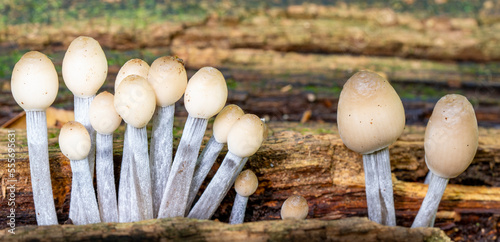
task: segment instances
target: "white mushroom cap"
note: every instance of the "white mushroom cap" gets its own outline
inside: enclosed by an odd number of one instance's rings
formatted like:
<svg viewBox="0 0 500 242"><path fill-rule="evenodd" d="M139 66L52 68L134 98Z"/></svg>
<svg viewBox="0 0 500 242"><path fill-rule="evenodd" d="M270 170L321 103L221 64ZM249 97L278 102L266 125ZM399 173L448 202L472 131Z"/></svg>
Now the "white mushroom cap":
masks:
<svg viewBox="0 0 500 242"><path fill-rule="evenodd" d="M98 133L105 134L111 134L117 129L120 124L122 119L115 109L114 104L114 96L106 91L99 94L94 98L92 102L89 110L90 122L93 127Z"/></svg>
<svg viewBox="0 0 500 242"><path fill-rule="evenodd" d="M145 78L135 75L130 75L123 80L117 89L114 99L114 105L117 112L127 124L131 125L137 128L141 128L147 125L147 124L152 117L156 106L156 101L154 91Z"/></svg>
<svg viewBox="0 0 500 242"><path fill-rule="evenodd" d="M227 140L228 146L229 151L235 155L239 157L248 157L254 154L260 147L264 139L264 125L260 119L256 115L252 114L245 114L236 121L231 128L228 134Z"/></svg>
<svg viewBox="0 0 500 242"><path fill-rule="evenodd" d="M281 215L282 219L304 219L306 218L308 214L309 208L307 201L304 197L297 195L293 195L288 198L285 201L282 206L281 211Z"/></svg>
<svg viewBox="0 0 500 242"><path fill-rule="evenodd" d="M240 196L247 197L251 196L256 190L258 186L258 180L255 174L255 173L250 170L246 170L241 172L238 176L235 181L235 189L236 191Z"/></svg>
<svg viewBox="0 0 500 242"><path fill-rule="evenodd" d="M477 122L474 110L471 104L464 96L455 94L443 96L437 103L426 127L424 146L425 152L425 160L429 169L436 175L445 178L453 178L459 175L469 166L473 159L477 150L478 144L478 129Z"/></svg>
<svg viewBox="0 0 500 242"><path fill-rule="evenodd" d="M14 98L19 105L26 111L42 111L49 107L54 101L57 95L59 85L57 72L51 60L45 55L36 51L30 51L23 55L14 67L11 80L11 90Z"/></svg>
<svg viewBox="0 0 500 242"><path fill-rule="evenodd" d="M169 56L165 56L157 59L153 62L149 71L147 79L155 91L157 106L168 106L173 104L179 100L185 92L187 84L187 75L182 60Z"/></svg>
<svg viewBox="0 0 500 242"><path fill-rule="evenodd" d="M70 121L63 125L60 132L59 137L59 146L62 153L71 160L81 160L85 159L88 155L90 148L91 143L89 134L86 129L81 123L74 121Z"/></svg>
<svg viewBox="0 0 500 242"><path fill-rule="evenodd" d="M209 119L211 117L217 114L224 106L226 102L228 92L226 83L222 73L215 68L211 67L203 67L191 77L187 85L184 98L184 105L190 116L197 118Z"/></svg>
<svg viewBox="0 0 500 242"><path fill-rule="evenodd" d="M140 59L131 59L126 62L120 69L116 77L114 89L115 89L115 94L119 85L127 76L132 75L137 75L142 77L146 79L148 78L148 73L150 69L150 67L147 62L144 61Z"/></svg>
<svg viewBox="0 0 500 242"><path fill-rule="evenodd" d="M233 104L230 104L223 108L220 113L216 117L213 126L213 133L214 137L217 142L222 144L227 142L227 138L229 131L234 123L242 116L244 115L244 111L238 106Z"/></svg>
<svg viewBox="0 0 500 242"><path fill-rule="evenodd" d="M340 137L346 146L352 150L362 154L368 154L384 148L395 142L402 133L405 126L405 112L401 100L396 92L386 79L375 73L370 71L360 71L351 77L345 84L339 98L337 114L337 120Z"/></svg>
<svg viewBox="0 0 500 242"><path fill-rule="evenodd" d="M62 75L65 83L69 90L77 97L89 97L95 95L98 90L103 84L107 75L108 67L106 57L99 43L94 38L83 36L81 36L72 41L65 54L62 64Z"/></svg>

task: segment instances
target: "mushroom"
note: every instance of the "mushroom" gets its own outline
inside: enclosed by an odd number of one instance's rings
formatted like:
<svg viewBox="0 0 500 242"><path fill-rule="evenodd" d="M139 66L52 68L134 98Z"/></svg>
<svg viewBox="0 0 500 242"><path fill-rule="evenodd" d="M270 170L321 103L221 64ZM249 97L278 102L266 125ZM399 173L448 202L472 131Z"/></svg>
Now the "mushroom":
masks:
<svg viewBox="0 0 500 242"><path fill-rule="evenodd" d="M61 151L70 161L72 173L72 182L70 206L69 217L75 225L81 225L101 222L100 216L94 189L92 179L88 165L87 157L89 153L91 145L90 137L86 128L78 122L74 121L70 121L63 126L59 135L59 146Z"/></svg>
<svg viewBox="0 0 500 242"><path fill-rule="evenodd" d="M124 64L123 65L118 72L116 77L114 86L115 94L119 85L124 79L130 75L137 75L147 79L150 68L150 67L144 60L138 59L130 59Z"/></svg>
<svg viewBox="0 0 500 242"><path fill-rule="evenodd" d="M405 115L402 103L398 95L389 82L379 75L370 71L360 71L351 77L345 84L339 98L337 116L339 135L346 146L350 149L363 155L363 162L369 219L382 224L392 226L396 225L391 172L388 146L397 140L404 130L405 124Z"/></svg>
<svg viewBox="0 0 500 242"><path fill-rule="evenodd" d="M156 96L156 109L153 118L153 125L151 134L150 157L153 197L153 203L154 217L157 217L163 194L165 188L172 163L173 131L175 104L182 96L186 88L187 82L187 75L182 60L174 57L166 56L157 59L153 62L149 71L147 80L154 89Z"/></svg>
<svg viewBox="0 0 500 242"><path fill-rule="evenodd" d="M212 67L203 67L191 77L187 85L184 97L184 104L189 115L185 124L182 136L174 159L161 202L158 218L184 216L186 210L191 182L194 172L198 154L207 124L209 118L215 115L224 107L227 97L227 88L225 80L221 72Z"/></svg>
<svg viewBox="0 0 500 242"><path fill-rule="evenodd" d="M229 190L241 170L246 162L245 158L254 154L260 147L264 139L264 124L255 114L245 114L237 121L233 125L229 131L227 141L229 150L218 170L197 202L189 213L188 218L208 219L212 216Z"/></svg>
<svg viewBox="0 0 500 242"><path fill-rule="evenodd" d="M123 156L121 167L118 200L119 222L130 222L144 220L153 218L153 214L151 176L148 151L148 144L146 126L153 115L156 104L155 92L145 78L137 75L130 75L123 80L118 87L114 99L114 106L117 112L127 124L124 141Z"/></svg>
<svg viewBox="0 0 500 242"><path fill-rule="evenodd" d="M67 50L64 56L62 64L62 75L65 83L68 88L74 95L74 108L75 120L85 126L91 137L91 149L88 158L92 179L94 174L95 156L95 131L91 125L88 114L91 103L98 90L103 84L106 78L108 69L106 56L98 42L93 38L84 36L80 36L72 41Z"/></svg>
<svg viewBox="0 0 500 242"><path fill-rule="evenodd" d="M293 195L288 198L285 201L282 206L281 211L281 216L283 220L286 219L297 219L301 220L306 218L308 214L309 208L307 201L305 198L299 195Z"/></svg>
<svg viewBox="0 0 500 242"><path fill-rule="evenodd" d="M114 174L113 153L113 132L117 129L121 122L121 118L114 108L114 96L108 92L102 92L94 98L89 109L90 121L93 128L97 131L96 138L96 174L98 198L100 214L102 222L118 222L118 213L116 193Z"/></svg>
<svg viewBox="0 0 500 242"><path fill-rule="evenodd" d="M229 221L230 224L238 224L243 223L247 204L248 200L248 197L252 195L256 190L258 186L258 180L254 172L250 170L245 170L236 178L235 185L235 189L237 193L235 199L232 209L231 214Z"/></svg>
<svg viewBox="0 0 500 242"><path fill-rule="evenodd" d="M427 193L411 228L429 226L432 218L437 211L439 203L441 199L449 179L456 177L466 170L472 161L476 153L478 145L478 129L477 122L474 110L471 104L463 95L451 94L443 97L437 102L426 128L424 144L425 156L425 160L428 167L432 173L431 179Z"/></svg>
<svg viewBox="0 0 500 242"><path fill-rule="evenodd" d="M242 109L239 106L231 104L222 109L215 119L213 126L213 134L197 160L192 182L191 184L188 201L186 209L186 214L188 214L192 204L204 180L209 172L225 143L227 143L227 136L231 127L244 113Z"/></svg>
<svg viewBox="0 0 500 242"><path fill-rule="evenodd" d="M49 225L58 224L52 190L48 152L48 143L46 114L45 110L53 103L57 95L59 83L58 82L58 76L54 66L50 59L42 53L35 51L30 51L23 55L14 67L11 79L11 88L12 94L15 100L26 112L26 117L28 148L32 189L37 223L39 225Z"/></svg>

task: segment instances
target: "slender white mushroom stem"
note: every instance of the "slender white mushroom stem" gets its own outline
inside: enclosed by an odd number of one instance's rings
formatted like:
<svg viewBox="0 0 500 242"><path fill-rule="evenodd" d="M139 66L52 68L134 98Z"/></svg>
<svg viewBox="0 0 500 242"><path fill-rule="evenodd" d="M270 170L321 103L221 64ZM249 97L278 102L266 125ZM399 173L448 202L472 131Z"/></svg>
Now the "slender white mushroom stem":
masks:
<svg viewBox="0 0 500 242"><path fill-rule="evenodd" d="M240 224L244 222L245 211L249 197L243 196L236 194L235 201L234 201L229 221L230 224Z"/></svg>
<svg viewBox="0 0 500 242"><path fill-rule="evenodd" d="M99 208L102 222L118 222L118 211L114 174L113 151L113 134L105 134L97 133L96 140L96 174Z"/></svg>
<svg viewBox="0 0 500 242"><path fill-rule="evenodd" d="M122 159L120 171L120 176L118 192L118 206L119 222L127 222L131 221L129 212L132 204L130 199L131 195L131 185L129 173L130 168L132 161L133 155L131 149L127 148L130 146L130 141L127 137L129 132L127 131L130 127L127 125L125 132Z"/></svg>
<svg viewBox="0 0 500 242"><path fill-rule="evenodd" d="M94 176L95 158L96 153L95 152L96 147L95 146L95 141L96 133L90 122L89 113L90 106L92 102L96 95L94 95L87 97L82 97L74 96L74 110L75 120L83 125L87 130L90 136L91 142L91 148L88 157L89 166L90 170L92 180Z"/></svg>
<svg viewBox="0 0 500 242"><path fill-rule="evenodd" d="M87 158L82 160L70 160L70 163L72 171L72 185L71 198L70 213L69 217L75 225L81 225L101 222L96 198L91 176L88 167L88 162Z"/></svg>
<svg viewBox="0 0 500 242"><path fill-rule="evenodd" d="M48 150L47 125L46 120L46 115L45 111L26 111L26 116L28 147L28 151L30 162L30 170L34 204L35 208L37 224L40 225L51 225L58 224L57 216L54 203L51 180L50 173Z"/></svg>
<svg viewBox="0 0 500 242"><path fill-rule="evenodd" d="M432 175L432 171L428 170L430 171L428 172L424 181L424 184L429 184L431 179L432 179L433 173ZM434 227L435 219L436 219L436 215L437 211L436 211L429 225L429 227Z"/></svg>
<svg viewBox="0 0 500 242"><path fill-rule="evenodd" d="M382 224L382 213L381 215L382 208L380 192L379 178L377 170L377 165L376 156L372 154L367 155L363 155L363 165L365 176L365 185L367 204L368 218L372 221Z"/></svg>
<svg viewBox="0 0 500 242"><path fill-rule="evenodd" d="M386 146L384 149L377 151L372 154L376 156L377 172L379 177L378 179L380 192L381 212L382 224L390 226L396 226L396 220L394 203L392 177L391 173L390 158L389 150Z"/></svg>
<svg viewBox="0 0 500 242"><path fill-rule="evenodd" d="M151 134L150 155L150 161L153 198L153 216L157 218L165 186L166 186L172 163L173 135L173 126L174 120L175 104L164 107L157 106L153 118L153 125Z"/></svg>
<svg viewBox="0 0 500 242"><path fill-rule="evenodd" d="M162 199L158 217L159 218L183 216L186 210L191 182L194 172L197 157L208 121L207 119L199 118L193 118L192 116L188 116L178 148L175 156Z"/></svg>
<svg viewBox="0 0 500 242"><path fill-rule="evenodd" d="M449 180L448 178L443 178L436 175L433 175L430 182L428 190L421 207L411 227L413 228L420 227L428 227L430 224L432 219L436 213L440 202L445 190Z"/></svg>

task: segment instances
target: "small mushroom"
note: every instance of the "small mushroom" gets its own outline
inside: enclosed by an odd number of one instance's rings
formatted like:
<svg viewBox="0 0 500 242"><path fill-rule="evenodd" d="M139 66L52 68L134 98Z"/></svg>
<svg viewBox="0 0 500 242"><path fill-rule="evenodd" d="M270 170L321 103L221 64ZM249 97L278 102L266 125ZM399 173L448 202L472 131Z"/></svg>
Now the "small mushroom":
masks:
<svg viewBox="0 0 500 242"><path fill-rule="evenodd" d="M45 110L53 103L57 95L59 85L58 80L58 76L54 66L50 59L42 53L35 51L30 51L23 55L14 67L11 80L11 88L12 94L15 100L26 112L26 118L28 149L33 198L35 206L37 225L51 225L58 224L57 216L55 208L49 167L48 144L46 114Z"/></svg>
<svg viewBox="0 0 500 242"><path fill-rule="evenodd" d="M62 64L62 75L65 83L68 88L74 95L74 108L75 120L85 126L91 137L91 149L88 158L92 179L94 174L95 158L95 131L90 123L89 116L89 108L98 90L103 84L106 78L108 70L107 60L105 54L100 45L95 39L85 36L80 36L72 41L67 50L64 56Z"/></svg>
<svg viewBox="0 0 500 242"><path fill-rule="evenodd" d="M245 170L236 178L235 185L235 189L237 193L235 199L232 209L231 215L229 221L230 224L238 224L243 223L247 204L248 201L248 197L252 195L256 190L258 186L258 180L254 172L250 170Z"/></svg>
<svg viewBox="0 0 500 242"><path fill-rule="evenodd" d="M89 109L90 121L93 128L97 131L96 138L96 174L99 208L101 216L101 220L104 222L118 222L118 213L116 193L114 174L113 153L113 132L117 129L121 122L121 118L114 108L114 96L108 92L102 92L95 97Z"/></svg>
<svg viewBox="0 0 500 242"><path fill-rule="evenodd" d="M404 130L405 124L405 115L402 103L398 95L386 79L371 71L360 71L351 77L345 84L339 98L337 116L338 128L341 139L348 148L359 153L363 154L363 165L365 173L365 182L369 219L382 224L392 226L396 225L391 172L388 146L397 140Z"/></svg>
<svg viewBox="0 0 500 242"><path fill-rule="evenodd" d="M166 186L172 163L173 135L173 128L175 108L175 103L183 96L187 83L187 75L182 60L174 57L166 56L157 59L153 62L149 71L147 80L155 91L156 97L156 108L153 117L153 125L151 133L150 156L153 198L154 217L157 217L165 186Z"/></svg>
<svg viewBox="0 0 500 242"><path fill-rule="evenodd" d="M156 104L155 92L145 78L137 75L130 75L123 80L117 89L114 99L114 106L117 112L127 124L125 135L118 196L118 200L119 222L130 222L144 220L153 218L151 174L148 151L148 144L146 126L153 115Z"/></svg>
<svg viewBox="0 0 500 242"><path fill-rule="evenodd" d="M477 122L474 110L471 104L463 95L451 94L443 97L437 102L426 128L424 144L425 156L425 160L428 167L432 173L431 179L427 193L411 228L420 227L428 227L433 217L437 211L439 204L449 179L456 177L466 170L472 161L476 153L478 145L478 129Z"/></svg>
<svg viewBox="0 0 500 242"><path fill-rule="evenodd" d="M234 182L237 176L243 167L246 161L244 158L251 156L259 149L264 139L264 124L256 115L250 114L244 114L239 120L234 123L229 132L227 140L228 144L228 151L221 165L203 193L190 212L188 218L208 219L212 216Z"/></svg>
<svg viewBox="0 0 500 242"><path fill-rule="evenodd" d="M101 222L100 216L94 189L92 179L88 165L87 157L89 153L91 145L91 141L88 132L84 126L78 122L74 121L70 121L62 127L59 137L59 146L61 151L70 161L72 173L72 184L70 206L69 217L75 225L81 225Z"/></svg>
<svg viewBox="0 0 500 242"><path fill-rule="evenodd" d="M307 201L305 198L299 195L293 195L288 198L285 201L282 206L281 211L281 215L282 219L297 219L301 220L306 218L308 214L309 208Z"/></svg>
<svg viewBox="0 0 500 242"><path fill-rule="evenodd" d="M224 107L227 97L227 86L224 78L221 72L212 67L203 67L191 77L187 85L184 97L185 108L189 114L182 135L171 169L163 195L159 211L158 218L184 216L186 212L189 193L199 151L201 144L207 125L208 119L215 115Z"/></svg>

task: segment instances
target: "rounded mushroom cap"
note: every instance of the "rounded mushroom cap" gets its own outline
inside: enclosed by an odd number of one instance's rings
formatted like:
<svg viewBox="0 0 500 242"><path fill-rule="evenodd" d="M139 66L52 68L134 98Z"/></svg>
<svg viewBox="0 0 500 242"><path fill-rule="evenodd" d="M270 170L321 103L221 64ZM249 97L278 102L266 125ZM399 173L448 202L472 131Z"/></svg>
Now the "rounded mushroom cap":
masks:
<svg viewBox="0 0 500 242"><path fill-rule="evenodd" d="M238 119L233 125L230 130L227 138L228 148L230 152L239 157L248 157L254 154L260 147L264 139L264 125L260 119L256 115L252 114L245 114Z"/></svg>
<svg viewBox="0 0 500 242"><path fill-rule="evenodd" d="M281 211L281 215L282 219L304 219L306 218L308 214L309 208L307 201L304 197L297 195L293 195L288 198L285 201L282 206Z"/></svg>
<svg viewBox="0 0 500 242"><path fill-rule="evenodd" d="M54 101L57 95L59 85L57 72L51 60L45 55L37 51L31 51L24 54L14 67L11 79L11 91L16 102L26 111L42 111L49 107Z"/></svg>
<svg viewBox="0 0 500 242"><path fill-rule="evenodd" d="M337 114L337 119L339 134L342 140L347 147L352 150L362 154L368 154L384 148L395 142L402 133L405 126L405 115L403 106L400 98L389 82L379 75L370 71L360 71L351 77L345 84L339 98Z"/></svg>
<svg viewBox="0 0 500 242"><path fill-rule="evenodd" d="M114 104L114 97L110 92L105 91L97 95L92 102L89 110L90 122L93 127L98 133L105 134L111 134L117 129L120 124L122 119L115 109Z"/></svg>
<svg viewBox="0 0 500 242"><path fill-rule="evenodd" d="M213 126L213 134L217 142L222 143L226 143L228 134L232 126L240 117L244 115L244 111L238 106L233 104L230 104L222 109L215 119Z"/></svg>
<svg viewBox="0 0 500 242"><path fill-rule="evenodd" d="M85 159L88 155L90 148L91 142L89 134L85 127L81 123L74 121L70 121L63 125L60 132L59 137L59 146L61 151L65 156L71 160L81 160Z"/></svg>
<svg viewBox="0 0 500 242"><path fill-rule="evenodd" d="M425 153L425 160L428 167L434 174L444 178L454 178L463 172L471 163L475 155L478 145L478 129L477 122L474 110L471 104L463 95L451 94L443 97L437 102L426 128L424 145Z"/></svg>
<svg viewBox="0 0 500 242"><path fill-rule="evenodd" d="M156 94L156 100L157 106L168 106L173 104L179 100L185 92L187 84L187 75L182 60L171 56L165 56L157 59L153 62L149 71L147 80L153 88Z"/></svg>
<svg viewBox="0 0 500 242"><path fill-rule="evenodd" d="M132 75L137 75L147 79L150 68L150 66L144 61L140 59L131 59L126 62L120 69L116 77L114 89L115 89L115 94L119 85L127 76Z"/></svg>
<svg viewBox="0 0 500 242"><path fill-rule="evenodd" d="M93 38L84 36L80 36L71 42L64 56L62 64L62 75L65 83L69 90L77 97L89 97L95 95L98 90L103 84L106 78L108 69L107 60L103 50L98 42Z"/></svg>
<svg viewBox="0 0 500 242"><path fill-rule="evenodd" d="M236 191L240 196L247 197L251 196L256 190L258 186L258 180L255 174L255 173L250 170L246 170L241 172L238 176L235 181L235 185L234 186Z"/></svg>
<svg viewBox="0 0 500 242"><path fill-rule="evenodd" d="M156 101L154 91L145 78L135 75L130 75L123 80L117 89L114 99L114 108L127 124L131 125L137 128L141 128L147 125L147 124L152 117L156 107Z"/></svg>
<svg viewBox="0 0 500 242"><path fill-rule="evenodd" d="M197 118L209 119L211 117L217 114L224 106L226 102L228 93L226 83L222 73L215 68L211 67L203 67L191 77L187 85L184 97L184 105L190 116Z"/></svg>

